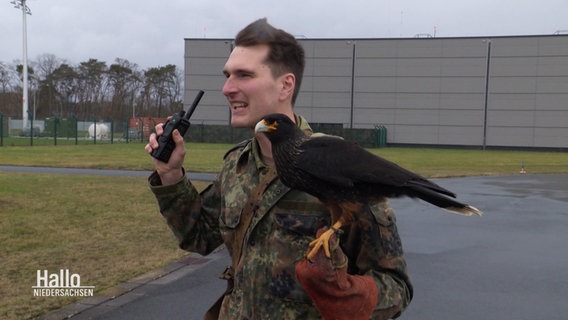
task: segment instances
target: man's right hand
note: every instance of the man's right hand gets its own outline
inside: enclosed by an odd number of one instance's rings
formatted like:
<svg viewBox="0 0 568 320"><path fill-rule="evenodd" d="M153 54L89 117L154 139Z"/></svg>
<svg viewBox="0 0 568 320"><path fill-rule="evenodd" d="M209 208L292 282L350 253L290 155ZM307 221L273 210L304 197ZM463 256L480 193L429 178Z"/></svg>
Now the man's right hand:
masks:
<svg viewBox="0 0 568 320"><path fill-rule="evenodd" d="M160 161L152 157L154 166L156 171L160 177L163 185L170 185L176 183L183 178L183 170L182 168L186 152L183 138L177 130L174 130L172 136L175 144L175 148L172 152L170 159L167 163ZM155 126L155 132L150 135L148 143L145 147L145 151L150 155L153 150L158 148L158 137L163 134L163 124L161 123Z"/></svg>

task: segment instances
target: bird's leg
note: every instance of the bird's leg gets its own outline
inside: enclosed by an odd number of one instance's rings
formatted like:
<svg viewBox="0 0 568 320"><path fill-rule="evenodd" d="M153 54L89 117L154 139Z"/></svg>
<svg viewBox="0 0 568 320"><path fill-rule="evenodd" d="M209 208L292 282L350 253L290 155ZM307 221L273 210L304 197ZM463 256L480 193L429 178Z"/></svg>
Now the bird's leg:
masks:
<svg viewBox="0 0 568 320"><path fill-rule="evenodd" d="M318 238L311 242L309 245L312 248L307 255L307 259L311 261L317 252L323 247L325 254L328 258L331 258L331 252L329 246L329 241L331 237L334 233L338 232L342 226L342 222L338 221L333 224L330 229L321 234Z"/></svg>

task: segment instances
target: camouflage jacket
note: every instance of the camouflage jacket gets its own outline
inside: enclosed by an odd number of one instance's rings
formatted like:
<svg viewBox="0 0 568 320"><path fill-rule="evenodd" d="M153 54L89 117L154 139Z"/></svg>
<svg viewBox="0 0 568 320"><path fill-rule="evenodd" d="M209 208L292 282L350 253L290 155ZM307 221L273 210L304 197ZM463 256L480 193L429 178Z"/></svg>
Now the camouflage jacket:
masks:
<svg viewBox="0 0 568 320"><path fill-rule="evenodd" d="M305 193L290 189L276 179L264 192L245 235L241 261L234 272L234 290L224 298L219 319L316 319L320 317L311 300L295 279L294 264L305 257L309 242L313 240L317 229L330 223L328 211L317 199ZM223 167L215 180L200 194L186 177L174 185L162 186L156 172L149 177L150 186L156 197L162 214L178 240L182 249L206 255L224 243L230 252L241 213L252 191L259 181L259 176L268 171L260 159L256 140L252 139L233 148L226 154ZM398 316L412 298L412 289L407 272L400 239L396 227L395 216L386 199L378 203L370 204L365 212L361 212L358 220L347 228L341 237L341 247L349 258L348 273L353 274L364 274L373 276L379 289L379 299L373 319L387 319ZM304 118L297 117L299 126L307 132L312 132Z"/></svg>

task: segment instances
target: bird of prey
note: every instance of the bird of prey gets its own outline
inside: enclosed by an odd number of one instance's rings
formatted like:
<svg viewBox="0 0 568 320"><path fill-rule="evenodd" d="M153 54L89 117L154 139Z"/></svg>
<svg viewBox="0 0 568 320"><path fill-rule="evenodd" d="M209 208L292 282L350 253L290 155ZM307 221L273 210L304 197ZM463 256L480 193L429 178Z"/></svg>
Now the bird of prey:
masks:
<svg viewBox="0 0 568 320"><path fill-rule="evenodd" d="M330 210L332 227L319 238L310 243L311 249L307 257L309 261L322 246L329 258L329 238L343 226L353 222L357 213L361 211L364 205L375 199L386 197L407 197L418 198L454 213L465 215L482 215L481 211L472 206L456 201L454 193L422 177L387 160L373 154L354 143L334 136L321 135L308 136L301 130L285 114L270 114L262 118L255 126L255 134L265 134L271 143L273 158L278 175L282 183L293 189L303 191L316 197Z"/></svg>

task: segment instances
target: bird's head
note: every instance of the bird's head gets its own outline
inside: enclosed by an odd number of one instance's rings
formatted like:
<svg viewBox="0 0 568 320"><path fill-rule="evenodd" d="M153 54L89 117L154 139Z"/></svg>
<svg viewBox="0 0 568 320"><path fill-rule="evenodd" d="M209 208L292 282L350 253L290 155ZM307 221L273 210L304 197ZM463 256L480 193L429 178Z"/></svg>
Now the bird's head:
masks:
<svg viewBox="0 0 568 320"><path fill-rule="evenodd" d="M272 143L278 142L289 139L294 137L297 132L295 131L300 131L292 120L287 116L283 114L270 114L265 116L256 124L255 129L255 134L265 134Z"/></svg>

